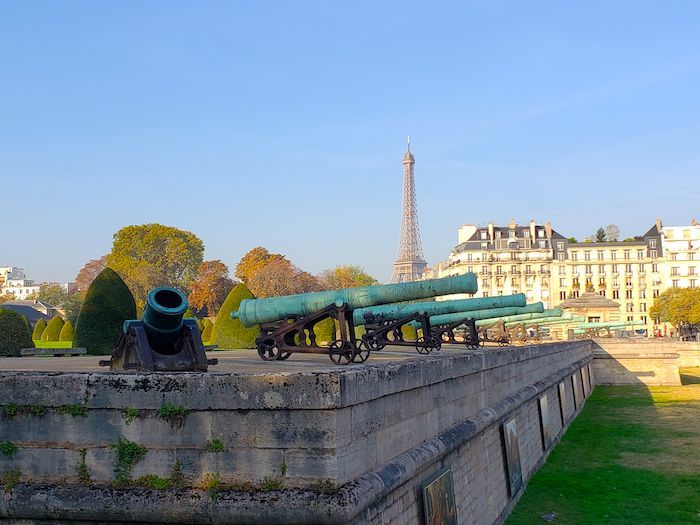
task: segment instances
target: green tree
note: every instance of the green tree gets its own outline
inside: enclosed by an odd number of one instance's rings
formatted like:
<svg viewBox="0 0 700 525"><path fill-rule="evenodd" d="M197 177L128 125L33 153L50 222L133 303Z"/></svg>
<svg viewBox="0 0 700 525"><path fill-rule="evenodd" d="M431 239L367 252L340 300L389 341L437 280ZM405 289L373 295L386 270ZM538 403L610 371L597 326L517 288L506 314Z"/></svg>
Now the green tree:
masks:
<svg viewBox="0 0 700 525"><path fill-rule="evenodd" d="M172 286L188 292L191 284L197 274L197 270L203 259L204 243L193 233L158 224L126 226L115 233L112 251L107 257L107 265L121 276L132 291L139 305L143 307L148 291L159 286Z"/></svg>
<svg viewBox="0 0 700 525"><path fill-rule="evenodd" d="M650 311L651 317L661 322L669 322L679 329L684 325L696 325L700 324L700 288L670 288L661 294L655 299Z"/></svg>
<svg viewBox="0 0 700 525"><path fill-rule="evenodd" d="M605 242L606 240L606 232L604 228L600 227L596 232L595 237L595 241L598 242Z"/></svg>
<svg viewBox="0 0 700 525"><path fill-rule="evenodd" d="M570 244L574 244L578 242L576 238L574 237L570 237L567 239Z"/></svg>
<svg viewBox="0 0 700 525"><path fill-rule="evenodd" d="M63 327L64 323L63 319L59 316L55 316L48 322L47 326L42 335L42 341L47 341L51 342L58 341L60 336L61 331Z"/></svg>
<svg viewBox="0 0 700 525"><path fill-rule="evenodd" d="M265 247L257 247L252 249L243 256L237 265L235 271L235 276L247 285L254 274L260 269L269 263L274 261L287 260L283 255L270 253Z"/></svg>
<svg viewBox="0 0 700 525"><path fill-rule="evenodd" d="M10 310L4 309L0 309L0 356L8 356L19 357L21 348L33 348L34 344L31 338L30 330L20 314Z"/></svg>
<svg viewBox="0 0 700 525"><path fill-rule="evenodd" d="M60 333L59 337L59 341L73 341L74 337L74 329L72 324L70 320L67 320L63 326Z"/></svg>
<svg viewBox="0 0 700 525"><path fill-rule="evenodd" d="M88 289L78 319L75 331L74 347L85 347L90 354L108 355L112 353L121 333L124 320L136 319L136 305L130 290L116 272L109 268L105 268L94 280Z"/></svg>
<svg viewBox="0 0 700 525"><path fill-rule="evenodd" d="M239 283L232 290L224 302L216 318L212 331L211 338L211 342L217 345L222 349L236 349L255 348L255 340L260 333L260 328L256 325L247 329L239 319L231 319L231 312L237 310L242 300L255 298L250 291L243 283Z"/></svg>
<svg viewBox="0 0 700 525"><path fill-rule="evenodd" d="M319 278L320 283L323 288L329 290L375 285L379 283L374 277L368 274L359 266L345 265L340 265L322 272Z"/></svg>
<svg viewBox="0 0 700 525"><path fill-rule="evenodd" d="M43 333L47 326L45 319L41 318L35 325L32 333L31 338L36 341L40 341Z"/></svg>
<svg viewBox="0 0 700 525"><path fill-rule="evenodd" d="M77 319L82 300L79 294L69 294L61 285L53 283L46 283L41 285L39 291L30 298L39 300L61 309L67 318L72 319Z"/></svg>

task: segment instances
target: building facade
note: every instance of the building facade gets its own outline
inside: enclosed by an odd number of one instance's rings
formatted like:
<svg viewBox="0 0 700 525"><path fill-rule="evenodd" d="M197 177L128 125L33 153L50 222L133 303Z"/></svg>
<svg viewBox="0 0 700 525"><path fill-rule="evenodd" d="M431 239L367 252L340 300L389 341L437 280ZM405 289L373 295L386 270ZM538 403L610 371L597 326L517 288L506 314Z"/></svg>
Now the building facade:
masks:
<svg viewBox="0 0 700 525"><path fill-rule="evenodd" d="M434 277L457 275L471 271L477 274L479 286L478 296L510 295L516 293L526 293L528 303L541 301L547 309L556 307L565 301L578 298L584 293L593 292L620 304L620 321L641 321L649 334L653 333L654 322L648 313L655 298L671 286L700 286L700 275L696 278L700 262L700 225L695 221L689 226L663 228L661 221L657 221L647 232L626 241L574 243L554 230L550 223L542 225L532 221L526 225L518 225L514 220L506 226L497 226L491 223L486 226L465 225L459 228L457 245L446 260L433 267L428 275Z"/></svg>
<svg viewBox="0 0 700 525"><path fill-rule="evenodd" d="M16 300L25 300L30 296L39 292L39 285L33 280L27 278L22 268L9 266L0 267L0 295L12 296Z"/></svg>

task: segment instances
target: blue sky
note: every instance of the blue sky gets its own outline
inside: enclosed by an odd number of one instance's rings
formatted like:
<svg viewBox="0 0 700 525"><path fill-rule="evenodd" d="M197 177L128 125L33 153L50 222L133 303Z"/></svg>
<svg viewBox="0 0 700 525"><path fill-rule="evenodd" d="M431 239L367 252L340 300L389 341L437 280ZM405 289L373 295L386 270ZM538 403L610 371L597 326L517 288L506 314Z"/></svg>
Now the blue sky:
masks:
<svg viewBox="0 0 700 525"><path fill-rule="evenodd" d="M475 2L329 2L25 1L0 2L0 176L4 225L0 264L20 265L38 280L71 280L86 261L109 252L113 233L124 225L157 222L193 231L205 242L207 259L221 259L232 268L246 251L258 245L285 254L301 268L314 273L338 264L359 264L381 280L388 280L398 247L401 205L402 160L407 132L411 134L423 246L429 265L445 258L456 243L456 229L463 223L550 221L560 233L582 237L609 223L619 224L623 237L645 232L659 215L666 224L686 224L698 214L700 198L700 3L691 1Z"/></svg>

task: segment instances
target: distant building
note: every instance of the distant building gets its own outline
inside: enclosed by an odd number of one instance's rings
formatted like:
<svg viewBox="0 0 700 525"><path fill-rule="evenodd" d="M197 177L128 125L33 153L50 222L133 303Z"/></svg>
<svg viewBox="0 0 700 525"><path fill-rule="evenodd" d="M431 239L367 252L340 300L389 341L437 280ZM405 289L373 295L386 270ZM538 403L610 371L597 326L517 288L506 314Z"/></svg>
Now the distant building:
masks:
<svg viewBox="0 0 700 525"><path fill-rule="evenodd" d="M48 320L58 315L64 316L64 312L60 309L42 301L34 300L19 300L15 301L11 300L0 304L0 308L14 311L26 317L32 326L41 319Z"/></svg>
<svg viewBox="0 0 700 525"><path fill-rule="evenodd" d="M663 277L665 288L689 287L694 288L700 286L700 278L698 270L700 263L700 225L696 220L692 220L690 225L662 227L662 242L666 256L667 263Z"/></svg>

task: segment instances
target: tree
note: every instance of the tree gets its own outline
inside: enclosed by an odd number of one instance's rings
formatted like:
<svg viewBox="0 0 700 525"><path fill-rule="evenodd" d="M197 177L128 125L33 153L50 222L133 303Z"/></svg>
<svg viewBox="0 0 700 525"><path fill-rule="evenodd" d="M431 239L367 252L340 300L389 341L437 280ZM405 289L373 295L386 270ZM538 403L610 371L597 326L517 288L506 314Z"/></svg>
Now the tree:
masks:
<svg viewBox="0 0 700 525"><path fill-rule="evenodd" d="M277 259L267 263L256 271L249 280L248 285L252 293L257 297L268 297L295 294L321 290L322 288L320 284L316 278L310 274L301 270L285 259Z"/></svg>
<svg viewBox="0 0 700 525"><path fill-rule="evenodd" d="M197 274L197 270L203 259L204 243L193 233L158 224L126 226L115 233L112 251L107 257L107 265L122 277L134 294L139 305L143 306L147 293L152 289L159 286L173 286L187 292Z"/></svg>
<svg viewBox="0 0 700 525"><path fill-rule="evenodd" d="M188 298L191 306L200 311L204 311L208 315L215 316L224 301L234 286L234 281L230 279L228 275L229 271L227 266L219 260L214 260L210 261L204 261L200 264L196 278L192 284L192 290Z"/></svg>
<svg viewBox="0 0 700 525"><path fill-rule="evenodd" d="M45 319L41 318L35 325L31 337L32 339L37 341L41 340L43 333L47 326Z"/></svg>
<svg viewBox="0 0 700 525"><path fill-rule="evenodd" d="M0 294L0 304L5 302L8 301L14 300L14 296L10 294Z"/></svg>
<svg viewBox="0 0 700 525"><path fill-rule="evenodd" d="M87 290L92 282L100 272L106 268L107 264L107 254L97 259L89 260L78 273L75 279L77 289L82 292Z"/></svg>
<svg viewBox="0 0 700 525"><path fill-rule="evenodd" d="M270 262L287 259L282 254L273 254L263 247L257 247L252 249L243 256L237 265L235 271L235 276L244 283L248 284L248 282L257 271Z"/></svg>
<svg viewBox="0 0 700 525"><path fill-rule="evenodd" d="M655 299L650 311L651 317L661 322L668 322L674 325L678 330L685 325L700 325L700 289L696 288L670 288L661 294Z"/></svg>
<svg viewBox="0 0 700 525"><path fill-rule="evenodd" d="M570 237L567 239L570 244L574 244L578 242L576 238L574 237Z"/></svg>
<svg viewBox="0 0 700 525"><path fill-rule="evenodd" d="M54 342L59 340L60 334L63 327L64 323L63 319L59 316L55 316L48 322L47 326L42 335L41 340L43 341Z"/></svg>
<svg viewBox="0 0 700 525"><path fill-rule="evenodd" d="M251 299L255 297L243 283L238 283L231 291L222 305L217 316L211 332L211 342L223 349L234 349L255 348L255 340L260 333L260 329L257 325L247 328L243 324L240 319L231 319L231 312L237 310L240 304L243 299ZM204 327L206 332L208 327Z"/></svg>
<svg viewBox="0 0 700 525"><path fill-rule="evenodd" d="M33 348L34 344L31 338L31 334L27 324L20 314L11 310L4 309L0 309L0 356L6 356L19 357L21 348Z"/></svg>
<svg viewBox="0 0 700 525"><path fill-rule="evenodd" d="M320 274L319 279L322 288L329 290L339 289L375 285L379 283L375 278L368 274L359 266L341 265L334 268L326 270Z"/></svg>
<svg viewBox="0 0 700 525"><path fill-rule="evenodd" d="M70 320L67 320L63 326L60 333L59 337L59 341L73 341L74 337L74 329L72 324Z"/></svg>
<svg viewBox="0 0 700 525"><path fill-rule="evenodd" d="M595 237L595 241L598 242L605 242L606 240L606 232L604 228L600 227L596 232Z"/></svg>
<svg viewBox="0 0 700 525"><path fill-rule="evenodd" d="M605 235L608 242L617 242L619 237L619 229L617 225L613 224L609 224L605 229Z"/></svg>
<svg viewBox="0 0 700 525"><path fill-rule="evenodd" d="M128 287L115 271L110 268L105 268L94 280L88 289L80 312L75 330L74 347L85 347L90 354L108 355L112 353L121 334L124 321L136 318L136 305L133 297Z"/></svg>

